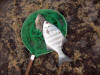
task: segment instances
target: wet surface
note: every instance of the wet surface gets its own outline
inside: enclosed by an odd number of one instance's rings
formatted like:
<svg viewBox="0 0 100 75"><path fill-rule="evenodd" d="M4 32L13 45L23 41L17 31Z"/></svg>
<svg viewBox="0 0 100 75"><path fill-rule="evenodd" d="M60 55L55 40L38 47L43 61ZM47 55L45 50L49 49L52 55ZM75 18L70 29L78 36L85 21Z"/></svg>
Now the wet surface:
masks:
<svg viewBox="0 0 100 75"><path fill-rule="evenodd" d="M34 63L32 66L30 73L30 75L100 75L100 30L100 1L98 0L1 0L0 3L0 75L24 75L25 71L29 61L30 54L23 44L21 38L20 32L21 30L22 24L28 15L33 12L40 9L52 9L57 10L64 15L68 23L68 34L66 38L69 40L64 44L64 45L63 49L64 53L73 59L73 62L69 63L64 63L63 65L59 66L58 67L58 62L57 58L58 55L54 52L51 53L46 55L40 56L41 57L35 59Z"/></svg>

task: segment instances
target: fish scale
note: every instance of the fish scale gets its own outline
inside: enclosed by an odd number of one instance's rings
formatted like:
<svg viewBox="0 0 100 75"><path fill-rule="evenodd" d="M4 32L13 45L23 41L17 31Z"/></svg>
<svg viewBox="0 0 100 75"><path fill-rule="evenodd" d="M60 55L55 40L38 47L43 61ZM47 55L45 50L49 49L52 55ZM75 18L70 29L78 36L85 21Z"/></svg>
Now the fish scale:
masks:
<svg viewBox="0 0 100 75"><path fill-rule="evenodd" d="M62 50L62 46L65 39L65 38L59 29L54 25L46 21L44 21L43 26L43 35L47 48L47 49L51 50L49 49L56 51L58 53L59 59L59 64L61 64L66 61L69 62L72 60L64 54Z"/></svg>
<svg viewBox="0 0 100 75"><path fill-rule="evenodd" d="M63 36L60 31L60 29L59 31L56 27L52 26L52 24L49 25L51 26L45 27L48 29L44 31L49 31L45 33L46 34L47 33L47 36L45 36L45 39L49 39L45 41L47 42L45 43L49 43L49 45L54 47L58 49L59 48L62 46L62 41L64 40ZM50 33L48 33L48 32L49 32Z"/></svg>
<svg viewBox="0 0 100 75"><path fill-rule="evenodd" d="M57 38L58 40L61 36L62 39L62 35L60 34L56 35L58 34L55 34L51 36L50 34L47 38L48 38L48 42L51 42L55 40L57 41Z"/></svg>
<svg viewBox="0 0 100 75"><path fill-rule="evenodd" d="M50 45L51 44L55 46L58 44L60 45L58 46L62 45L60 44L63 38L62 37L61 39L62 35L58 33L58 35L55 30L54 32L56 33L52 33L53 31L50 32L53 34L49 35L47 36L49 37L45 37L48 39L47 43L48 41Z"/></svg>

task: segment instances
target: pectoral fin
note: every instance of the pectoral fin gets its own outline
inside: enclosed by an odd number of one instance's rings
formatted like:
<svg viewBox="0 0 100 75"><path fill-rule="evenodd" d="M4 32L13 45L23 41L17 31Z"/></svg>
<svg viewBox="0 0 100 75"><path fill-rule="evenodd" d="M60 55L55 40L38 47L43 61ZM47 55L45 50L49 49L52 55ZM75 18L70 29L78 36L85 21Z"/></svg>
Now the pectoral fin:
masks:
<svg viewBox="0 0 100 75"><path fill-rule="evenodd" d="M46 46L47 50L51 50L51 49L48 45L47 48Z"/></svg>

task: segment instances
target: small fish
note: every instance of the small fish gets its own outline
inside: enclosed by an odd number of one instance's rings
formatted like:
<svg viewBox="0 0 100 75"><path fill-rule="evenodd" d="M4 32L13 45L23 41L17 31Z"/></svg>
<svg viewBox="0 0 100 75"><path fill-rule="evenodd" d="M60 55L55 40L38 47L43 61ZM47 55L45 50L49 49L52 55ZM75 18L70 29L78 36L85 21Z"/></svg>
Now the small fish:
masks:
<svg viewBox="0 0 100 75"><path fill-rule="evenodd" d="M49 49L57 52L59 57L59 65L67 61L67 62L71 62L72 61L69 57L64 54L62 50L62 46L63 44L66 39L65 38L59 29L54 25L46 21L44 21L43 28L43 35L45 42L47 46L47 49Z"/></svg>
<svg viewBox="0 0 100 75"><path fill-rule="evenodd" d="M42 15L38 14L35 21L36 28L39 29L42 33L43 28L43 24L45 20L45 19Z"/></svg>

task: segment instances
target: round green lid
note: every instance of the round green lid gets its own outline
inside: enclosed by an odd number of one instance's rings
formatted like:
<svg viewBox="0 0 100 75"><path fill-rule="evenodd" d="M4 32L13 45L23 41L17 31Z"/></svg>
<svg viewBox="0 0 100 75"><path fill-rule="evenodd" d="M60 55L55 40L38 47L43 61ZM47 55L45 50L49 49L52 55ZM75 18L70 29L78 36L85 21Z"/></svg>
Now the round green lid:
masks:
<svg viewBox="0 0 100 75"><path fill-rule="evenodd" d="M23 41L23 42L26 47L30 52L30 53L35 55L37 57L41 55L46 54L52 52L51 50L47 50L46 47L46 45L43 37L42 32L40 32L37 28L36 30L35 24L35 20L38 14L40 14L49 22L55 25L60 29L64 36L68 35L67 34L67 24L65 19L63 15L58 12L54 10L48 9L43 9L36 11L28 16L28 18L24 21L21 31L21 37Z"/></svg>

